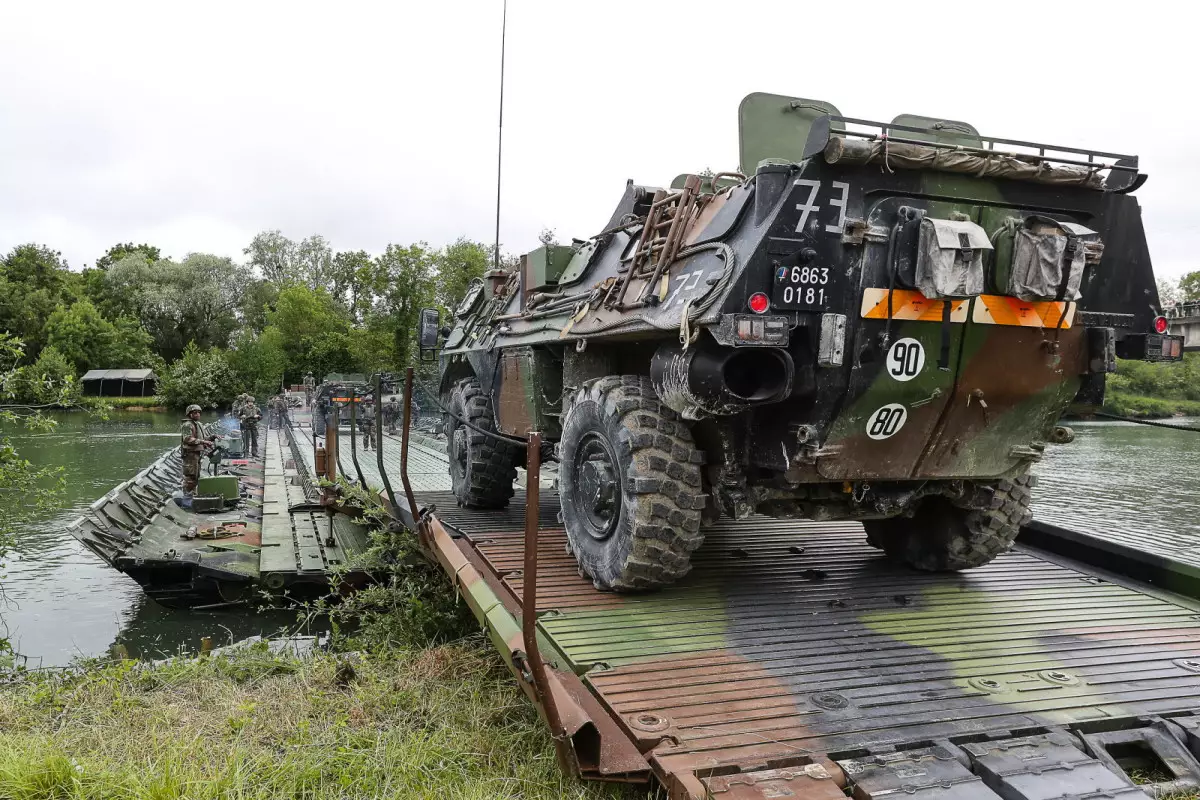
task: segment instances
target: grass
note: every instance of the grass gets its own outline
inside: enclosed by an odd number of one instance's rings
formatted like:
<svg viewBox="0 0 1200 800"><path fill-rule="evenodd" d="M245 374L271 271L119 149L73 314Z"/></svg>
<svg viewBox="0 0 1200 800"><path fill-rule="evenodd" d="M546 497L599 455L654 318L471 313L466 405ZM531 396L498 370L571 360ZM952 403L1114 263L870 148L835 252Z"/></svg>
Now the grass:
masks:
<svg viewBox="0 0 1200 800"><path fill-rule="evenodd" d="M368 553L383 581L336 606L315 606L304 613L328 613L335 629L334 649L305 659L271 653L263 646L246 647L199 660L180 660L156 666L126 662L89 664L69 672L24 673L6 687L0 674L0 800L222 800L404 798L490 799L629 798L645 796L646 792L577 781L560 772L546 728L441 572L417 554L410 535L382 528Z"/></svg>
<svg viewBox="0 0 1200 800"><path fill-rule="evenodd" d="M1164 767L1153 767L1149 768L1127 768L1127 773L1134 784L1141 785L1171 780L1173 776ZM1200 800L1200 792L1186 791L1177 793L1161 794L1150 794L1158 800Z"/></svg>
<svg viewBox="0 0 1200 800"><path fill-rule="evenodd" d="M160 410L165 408L165 402L161 397L155 396L145 397L85 397L81 399L81 403L85 408L89 408L106 406L113 409L147 409Z"/></svg>
<svg viewBox="0 0 1200 800"><path fill-rule="evenodd" d="M1103 412L1137 418L1165 418L1179 415L1200 416L1200 402L1185 400L1179 400L1145 396L1110 390L1106 394Z"/></svg>
<svg viewBox="0 0 1200 800"><path fill-rule="evenodd" d="M269 654L264 648L156 667L137 666L130 662L96 666L84 672L30 675L0 693L0 799L141 799L372 798L576 798L635 797L636 793L572 780L561 773L543 725L500 661L480 638L460 642L373 655L321 654L305 660Z"/></svg>

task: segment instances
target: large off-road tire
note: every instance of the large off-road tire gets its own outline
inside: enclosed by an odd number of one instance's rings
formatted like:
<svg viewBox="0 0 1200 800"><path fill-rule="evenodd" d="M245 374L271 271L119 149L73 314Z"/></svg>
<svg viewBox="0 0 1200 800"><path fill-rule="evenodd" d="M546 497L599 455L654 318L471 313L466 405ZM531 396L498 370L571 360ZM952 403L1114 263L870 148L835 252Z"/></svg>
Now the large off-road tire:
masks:
<svg viewBox="0 0 1200 800"><path fill-rule="evenodd" d="M495 509L506 507L514 493L514 485L519 450L516 446L474 430L460 423L455 416L466 420L481 430L495 431L494 416L489 399L482 391L476 378L468 378L457 383L451 392L446 405L451 414L445 415L445 431L453 493L461 505L472 508Z"/></svg>
<svg viewBox="0 0 1200 800"><path fill-rule="evenodd" d="M701 544L700 517L706 500L701 488L702 453L695 447L690 431L671 410L661 404L647 376L612 376L590 381L577 391L564 418L559 448L560 460L559 491L568 542L582 572L598 589L621 591L647 589L672 583L690 571L690 554Z"/></svg>
<svg viewBox="0 0 1200 800"><path fill-rule="evenodd" d="M984 565L1010 549L1021 527L1031 519L1031 490L1037 480L1030 474L1015 479L999 481L988 509L970 509L956 506L947 497L933 496L924 498L913 516L864 521L869 544L883 550L894 560L923 571L956 571Z"/></svg>

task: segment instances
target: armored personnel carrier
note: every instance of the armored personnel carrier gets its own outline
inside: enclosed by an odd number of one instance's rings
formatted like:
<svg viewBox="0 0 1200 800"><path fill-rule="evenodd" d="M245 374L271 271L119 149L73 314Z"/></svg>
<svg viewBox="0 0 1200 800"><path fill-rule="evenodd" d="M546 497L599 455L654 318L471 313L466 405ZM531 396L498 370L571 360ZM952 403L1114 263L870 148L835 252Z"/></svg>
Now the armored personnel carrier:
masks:
<svg viewBox="0 0 1200 800"><path fill-rule="evenodd" d="M862 520L871 544L919 570L959 570L984 564L1008 548L1030 513L1031 468L1050 441L1070 438L1057 422L1071 404L1098 405L1116 358L1179 360L1183 342L1166 334L1135 191L1146 180L1133 156L986 137L964 122L908 114L884 124L845 117L828 102L753 93L739 107L741 172L679 176L668 189L628 183L610 219L589 239L542 247L522 257L518 270L490 272L468 288L448 334L431 310L422 316L421 347L441 347L441 384L454 493L465 507L506 506L525 453L518 440L535 429L555 445L563 526L580 568L600 589L637 590L670 583L685 574L707 523L723 515Z"/></svg>

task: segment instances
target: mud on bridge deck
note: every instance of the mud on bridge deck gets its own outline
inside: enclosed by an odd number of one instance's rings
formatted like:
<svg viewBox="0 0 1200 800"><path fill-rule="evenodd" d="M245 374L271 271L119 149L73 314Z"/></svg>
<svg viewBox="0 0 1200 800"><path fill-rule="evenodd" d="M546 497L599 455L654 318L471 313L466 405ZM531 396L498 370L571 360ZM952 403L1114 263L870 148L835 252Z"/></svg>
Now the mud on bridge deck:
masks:
<svg viewBox="0 0 1200 800"><path fill-rule="evenodd" d="M634 780L653 774L678 798L853 797L1062 797L1145 797L1123 774L1114 759L1138 753L1165 767L1163 788L1200 786L1200 738L1200 604L1025 546L984 567L955 574L924 574L891 564L867 544L859 524L755 520L720 524L708 532L691 574L676 586L642 596L601 593L577 574L551 495L540 503L536 592L539 642L551 679L547 685L571 744L573 767L592 778ZM546 704L531 680L520 637L525 507L518 497L505 512L461 510L449 493L423 492L417 501L435 509L423 534L535 701Z"/></svg>

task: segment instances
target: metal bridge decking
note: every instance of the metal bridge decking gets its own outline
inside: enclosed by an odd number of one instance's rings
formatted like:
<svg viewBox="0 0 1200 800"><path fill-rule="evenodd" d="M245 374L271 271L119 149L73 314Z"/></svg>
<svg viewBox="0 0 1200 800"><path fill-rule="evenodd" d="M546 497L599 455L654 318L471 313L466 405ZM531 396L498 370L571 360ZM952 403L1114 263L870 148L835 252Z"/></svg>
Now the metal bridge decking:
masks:
<svg viewBox="0 0 1200 800"><path fill-rule="evenodd" d="M1200 601L1025 544L984 567L951 574L920 573L891 563L868 545L858 523L812 523L761 518L717 524L693 557L694 570L678 584L653 593L622 595L597 591L578 572L559 521L557 498L546 492L539 503L536 570L536 641L548 668L539 682L521 627L525 572L525 507L520 491L506 510L461 509L448 489L444 453L410 442L409 469L421 515L421 538L463 595L526 692L543 710L555 732L563 761L587 777L627 782L657 777L672 798L856 797L865 800L893 795L946 798L1053 797L1148 797L1127 779L1107 748L1146 748L1173 771L1156 789L1200 787L1200 766L1186 748L1200 755ZM385 440L384 467L400 492L399 440ZM375 454L358 452L366 482L379 488ZM1092 553L1095 536L1057 548ZM1038 538L1062 542L1049 526ZM344 436L340 464L351 468Z"/></svg>

